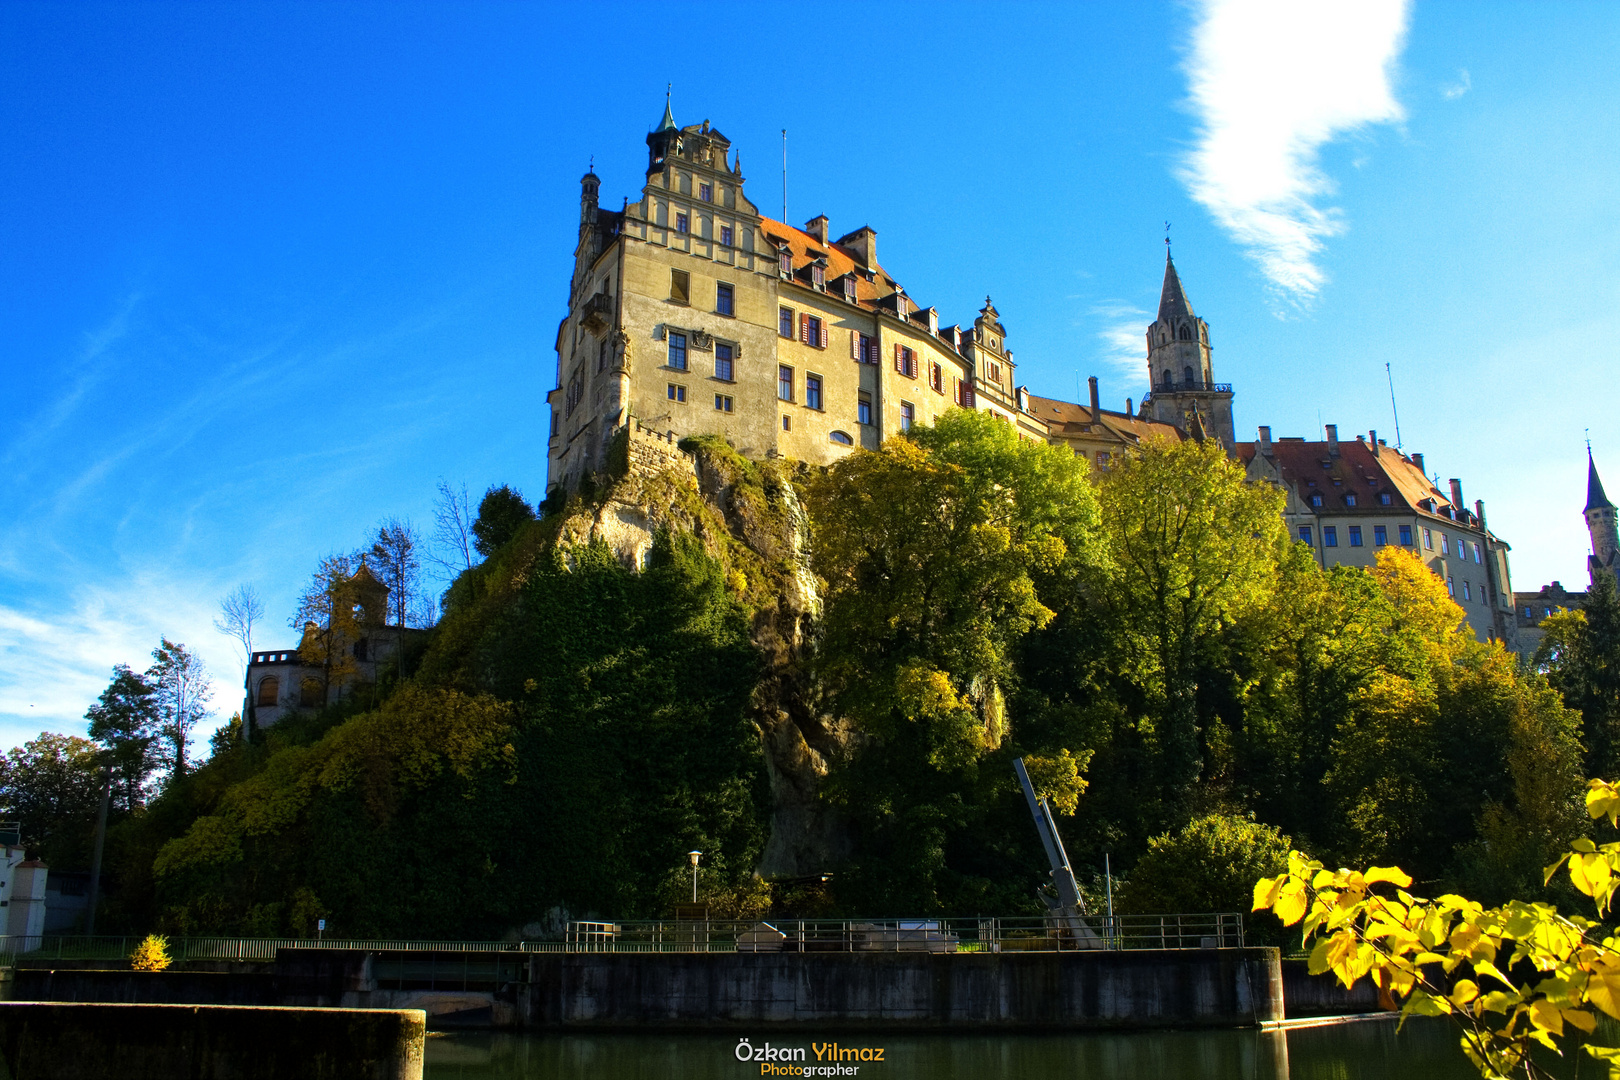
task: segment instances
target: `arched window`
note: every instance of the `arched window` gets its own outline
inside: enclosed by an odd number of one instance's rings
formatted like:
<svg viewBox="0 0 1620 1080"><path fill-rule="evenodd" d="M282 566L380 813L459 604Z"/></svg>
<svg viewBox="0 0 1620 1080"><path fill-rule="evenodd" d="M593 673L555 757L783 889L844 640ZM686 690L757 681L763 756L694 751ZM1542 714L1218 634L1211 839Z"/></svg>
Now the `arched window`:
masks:
<svg viewBox="0 0 1620 1080"><path fill-rule="evenodd" d="M1191 366L1184 367L1184 381L1190 386L1196 382L1194 371Z"/></svg>
<svg viewBox="0 0 1620 1080"><path fill-rule="evenodd" d="M1165 369L1162 378L1162 387L1167 390L1173 386L1173 375L1169 369Z"/></svg>
<svg viewBox="0 0 1620 1080"><path fill-rule="evenodd" d="M301 682L300 707L305 708L316 708L325 705L325 696L324 687L321 681L315 678L306 678Z"/></svg>
<svg viewBox="0 0 1620 1080"><path fill-rule="evenodd" d="M829 441L835 444L842 445L853 445L853 440L850 435L840 430L834 430L829 433Z"/></svg>
<svg viewBox="0 0 1620 1080"><path fill-rule="evenodd" d="M268 676L259 681L255 705L262 707L272 707L277 705L279 700L279 679L274 676Z"/></svg>
<svg viewBox="0 0 1620 1080"><path fill-rule="evenodd" d="M1191 328L1184 324L1179 328L1179 336L1180 340L1189 341L1193 339Z"/></svg>

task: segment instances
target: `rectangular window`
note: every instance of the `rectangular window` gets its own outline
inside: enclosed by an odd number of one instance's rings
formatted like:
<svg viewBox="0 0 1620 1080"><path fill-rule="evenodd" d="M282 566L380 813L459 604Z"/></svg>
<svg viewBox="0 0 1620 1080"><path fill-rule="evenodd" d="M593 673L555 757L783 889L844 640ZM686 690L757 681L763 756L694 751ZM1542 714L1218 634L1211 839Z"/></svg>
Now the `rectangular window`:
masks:
<svg viewBox="0 0 1620 1080"><path fill-rule="evenodd" d="M821 317L804 314L800 316L800 340L813 347L825 348L827 343L827 330Z"/></svg>
<svg viewBox="0 0 1620 1080"><path fill-rule="evenodd" d="M791 309L782 306L779 310L779 336L790 339L794 337L794 315Z"/></svg>
<svg viewBox="0 0 1620 1080"><path fill-rule="evenodd" d="M1337 547L1337 531L1336 526L1326 526L1322 528L1324 547Z"/></svg>
<svg viewBox="0 0 1620 1080"><path fill-rule="evenodd" d="M597 372L605 371L607 365L608 345L607 341L603 340L599 345Z"/></svg>
<svg viewBox="0 0 1620 1080"><path fill-rule="evenodd" d="M1465 601L1469 601L1472 599L1471 594L1471 586L1469 582L1465 580L1463 584L1463 597Z"/></svg>
<svg viewBox="0 0 1620 1080"><path fill-rule="evenodd" d="M787 415L783 415L781 418L782 426L782 431L791 431L791 417Z"/></svg>
<svg viewBox="0 0 1620 1080"><path fill-rule="evenodd" d="M1449 556L1449 541L1447 535L1441 532L1440 537L1440 543L1442 555Z"/></svg>
<svg viewBox="0 0 1620 1080"><path fill-rule="evenodd" d="M687 339L685 333L672 332L668 333L668 354L667 363L669 367L681 370L687 370Z"/></svg>
<svg viewBox="0 0 1620 1080"><path fill-rule="evenodd" d="M815 288L820 289L824 289L825 285L825 269L819 264L813 264L811 269L812 283Z"/></svg>
<svg viewBox="0 0 1620 1080"><path fill-rule="evenodd" d="M1387 530L1385 525L1375 525L1373 529L1374 535L1374 542L1376 547L1387 546Z"/></svg>
<svg viewBox="0 0 1620 1080"><path fill-rule="evenodd" d="M1362 529L1361 526L1354 526L1349 526L1349 545L1352 547L1363 547Z"/></svg>
<svg viewBox="0 0 1620 1080"><path fill-rule="evenodd" d="M937 392L942 392L943 384L943 370L941 365L936 362L932 362L930 366L930 385L933 390Z"/></svg>
<svg viewBox="0 0 1620 1080"><path fill-rule="evenodd" d="M915 418L915 408L913 404L908 402L901 402L900 407L900 425L901 431L906 432L910 430Z"/></svg>
<svg viewBox="0 0 1620 1080"><path fill-rule="evenodd" d="M818 410L822 409L822 380L819 375L807 374L805 381L805 405L810 408Z"/></svg>
<svg viewBox="0 0 1620 1080"><path fill-rule="evenodd" d="M853 275L846 275L843 280L843 291L846 302L853 303L856 301L856 283Z"/></svg>
<svg viewBox="0 0 1620 1080"><path fill-rule="evenodd" d="M870 426L872 422L872 406L869 396L864 393L859 396L858 405L858 422L862 425Z"/></svg>
<svg viewBox="0 0 1620 1080"><path fill-rule="evenodd" d="M730 247L735 246L733 228L728 225L722 225L719 230L721 246Z"/></svg>
<svg viewBox="0 0 1620 1080"><path fill-rule="evenodd" d="M1412 526L1408 525L1400 525L1399 529L1400 545L1408 547L1413 546L1413 539Z"/></svg>
<svg viewBox="0 0 1620 1080"><path fill-rule="evenodd" d="M1448 596L1455 598L1455 591L1454 578L1448 577L1446 582L1447 586Z"/></svg>
<svg viewBox="0 0 1620 1080"><path fill-rule="evenodd" d="M715 377L724 381L734 381L733 352L733 346L726 344L717 343L714 348L715 356Z"/></svg>
<svg viewBox="0 0 1620 1080"><path fill-rule="evenodd" d="M906 377L915 378L916 374L917 354L910 348L896 343L895 350L895 370Z"/></svg>
<svg viewBox="0 0 1620 1080"><path fill-rule="evenodd" d="M733 412L733 399L731 396L716 394L714 398L714 405L716 410L728 413Z"/></svg>
<svg viewBox="0 0 1620 1080"><path fill-rule="evenodd" d="M782 277L791 277L792 270L791 263L791 252L785 249L779 253L779 272Z"/></svg>
<svg viewBox="0 0 1620 1080"><path fill-rule="evenodd" d="M718 283L716 287L716 313L726 316L734 316L734 286L728 283Z"/></svg>
<svg viewBox="0 0 1620 1080"><path fill-rule="evenodd" d="M1392 505L1392 498L1390 494L1386 492L1384 493L1380 493L1380 505Z"/></svg>
<svg viewBox="0 0 1620 1080"><path fill-rule="evenodd" d="M676 213L676 233L685 234L689 232L689 215L683 212Z"/></svg>
<svg viewBox="0 0 1620 1080"><path fill-rule="evenodd" d="M1431 530L1425 526L1422 530L1423 535L1424 549L1433 550L1433 538Z"/></svg>
<svg viewBox="0 0 1620 1080"><path fill-rule="evenodd" d="M1347 493L1345 497L1346 505L1354 508L1357 504L1357 496L1353 493Z"/></svg>
<svg viewBox="0 0 1620 1080"><path fill-rule="evenodd" d="M684 305L689 303L690 291L689 273L681 270L671 270L670 301Z"/></svg>
<svg viewBox="0 0 1620 1080"><path fill-rule="evenodd" d="M873 338L863 334L859 334L854 337L856 355L855 359L864 363L877 363L876 343Z"/></svg>
<svg viewBox="0 0 1620 1080"><path fill-rule="evenodd" d="M1298 526L1298 537L1299 541L1309 545L1312 544L1312 530L1310 526Z"/></svg>
<svg viewBox="0 0 1620 1080"><path fill-rule="evenodd" d="M678 384L668 384L667 391L668 400L683 404L686 400L686 387Z"/></svg>
<svg viewBox="0 0 1620 1080"><path fill-rule="evenodd" d="M794 400L794 377L793 368L786 366L779 366L779 372L778 395L780 400L790 402Z"/></svg>
<svg viewBox="0 0 1620 1080"><path fill-rule="evenodd" d="M699 188L699 197L701 201L708 202L713 202L713 191L712 184L706 183L700 183Z"/></svg>
<svg viewBox="0 0 1620 1080"><path fill-rule="evenodd" d="M1481 552L1479 544L1476 542L1471 542L1472 554L1474 563L1479 564L1481 563Z"/></svg>
<svg viewBox="0 0 1620 1080"><path fill-rule="evenodd" d="M1001 381L1000 374L999 364L993 362L988 364L988 379L993 383L999 385Z"/></svg>

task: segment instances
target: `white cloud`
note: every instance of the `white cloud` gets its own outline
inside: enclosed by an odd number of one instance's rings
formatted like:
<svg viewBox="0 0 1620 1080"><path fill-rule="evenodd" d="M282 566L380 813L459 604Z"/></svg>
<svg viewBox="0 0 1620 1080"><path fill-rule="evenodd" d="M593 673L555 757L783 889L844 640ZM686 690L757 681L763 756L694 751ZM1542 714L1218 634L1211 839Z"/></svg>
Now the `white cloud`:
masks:
<svg viewBox="0 0 1620 1080"><path fill-rule="evenodd" d="M1455 100L1465 95L1471 88L1471 78L1467 69L1460 69L1458 81L1441 87L1441 94L1447 100Z"/></svg>
<svg viewBox="0 0 1620 1080"><path fill-rule="evenodd" d="M1146 361L1146 328L1153 322L1154 315L1126 302L1110 300L1094 306L1089 313L1105 325L1096 333L1101 346L1100 361L1122 378L1145 383Z"/></svg>
<svg viewBox="0 0 1620 1080"><path fill-rule="evenodd" d="M1296 302L1309 302L1326 280L1317 260L1325 239L1344 231L1342 211L1321 202L1335 187L1318 165L1322 145L1372 124L1400 121L1404 114L1391 89L1391 71L1402 46L1407 24L1406 0L1203 0L1185 67L1189 81L1189 104L1200 120L1196 145L1181 163L1180 176L1191 194L1246 251L1280 292Z"/></svg>

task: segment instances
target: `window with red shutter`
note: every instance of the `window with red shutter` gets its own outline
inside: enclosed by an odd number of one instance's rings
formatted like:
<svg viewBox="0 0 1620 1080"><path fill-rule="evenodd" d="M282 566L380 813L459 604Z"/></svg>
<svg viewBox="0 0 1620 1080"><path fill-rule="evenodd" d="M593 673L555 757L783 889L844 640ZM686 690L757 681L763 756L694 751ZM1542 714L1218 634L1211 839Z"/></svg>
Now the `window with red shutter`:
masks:
<svg viewBox="0 0 1620 1080"><path fill-rule="evenodd" d="M821 325L820 334L819 347L824 348L828 347L828 330L824 321Z"/></svg>
<svg viewBox="0 0 1620 1080"><path fill-rule="evenodd" d="M806 314L801 314L800 319L799 338L801 342L809 344L809 316Z"/></svg>

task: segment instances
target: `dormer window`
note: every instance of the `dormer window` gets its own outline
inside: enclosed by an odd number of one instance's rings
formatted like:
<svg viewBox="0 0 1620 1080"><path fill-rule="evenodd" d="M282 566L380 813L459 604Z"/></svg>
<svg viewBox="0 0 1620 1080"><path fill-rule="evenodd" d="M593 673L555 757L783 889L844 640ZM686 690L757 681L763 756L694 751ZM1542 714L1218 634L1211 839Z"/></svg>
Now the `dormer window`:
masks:
<svg viewBox="0 0 1620 1080"><path fill-rule="evenodd" d="M820 262L811 265L811 277L813 286L818 289L825 289L825 267Z"/></svg>
<svg viewBox="0 0 1620 1080"><path fill-rule="evenodd" d="M1321 508L1323 505L1323 496L1319 493L1313 493L1310 497L1310 505L1314 508Z"/></svg>
<svg viewBox="0 0 1620 1080"><path fill-rule="evenodd" d="M1380 505L1392 505L1392 497L1390 493L1385 492L1379 494Z"/></svg>
<svg viewBox="0 0 1620 1080"><path fill-rule="evenodd" d="M843 277L843 287L844 299L848 302L852 304L856 302L856 280L853 274Z"/></svg>
<svg viewBox="0 0 1620 1080"><path fill-rule="evenodd" d="M791 277L792 272L791 257L790 249L782 248L779 254L779 272L782 277L787 278Z"/></svg>

